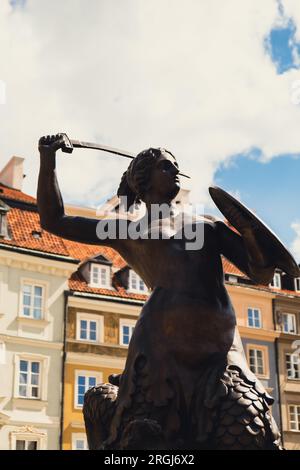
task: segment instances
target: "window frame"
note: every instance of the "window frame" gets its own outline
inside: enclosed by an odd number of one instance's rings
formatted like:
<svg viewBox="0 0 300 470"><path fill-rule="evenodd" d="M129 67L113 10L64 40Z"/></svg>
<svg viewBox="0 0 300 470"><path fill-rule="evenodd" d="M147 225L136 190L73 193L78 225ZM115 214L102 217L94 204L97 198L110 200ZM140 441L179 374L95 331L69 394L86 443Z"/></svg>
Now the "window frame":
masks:
<svg viewBox="0 0 300 470"><path fill-rule="evenodd" d="M295 335L297 335L298 328L297 321L297 317L295 313L282 312L282 329L283 333ZM290 331L285 331L284 326L285 325L284 318L287 317L292 317L294 321L294 332Z"/></svg>
<svg viewBox="0 0 300 470"><path fill-rule="evenodd" d="M295 432L300 433L300 404L289 404L288 407L288 413L289 431L291 432ZM296 420L295 422L298 428L299 429L292 429L291 418L291 407L296 408L295 417L296 415Z"/></svg>
<svg viewBox="0 0 300 470"><path fill-rule="evenodd" d="M270 377L269 362L269 354L268 347L263 345L253 344L247 344L246 351L247 349L247 363L248 361L249 368L253 374L260 378L268 379ZM252 350L258 351L262 352L262 357L263 373L254 372L250 367L251 366L250 361L250 351Z"/></svg>
<svg viewBox="0 0 300 470"><path fill-rule="evenodd" d="M300 380L300 358L298 354L296 353L286 352L285 355L285 360L286 376L287 380L291 381L295 380L293 381L299 382ZM287 365L288 360L287 356L290 356L289 363L290 361L291 366L298 366L298 372L297 370L298 377L289 377L288 372L288 363ZM296 358L296 361L293 360Z"/></svg>
<svg viewBox="0 0 300 470"><path fill-rule="evenodd" d="M91 370L83 370L77 369L75 370L74 391L74 409L78 410L82 410L83 404L82 405L78 403L78 380L79 376L90 377L95 377L96 381L96 384L102 382L103 380L103 374L101 371ZM86 388L85 393L90 387Z"/></svg>
<svg viewBox="0 0 300 470"><path fill-rule="evenodd" d="M85 433L72 433L72 450L89 450L88 446L87 437ZM76 446L76 441L79 440L83 440L84 442L84 449L77 449Z"/></svg>
<svg viewBox="0 0 300 470"><path fill-rule="evenodd" d="M18 394L19 398L39 400L41 395L41 374L42 364L40 361L36 360L23 359L21 358L19 362L18 386ZM21 371L21 362L27 362L27 371ZM38 364L38 372L32 372L32 364ZM22 374L26 374L26 382L27 383L23 384L20 379ZM38 379L37 384L32 384L32 377L37 375ZM25 387L26 391L26 395L22 395L20 392L20 387ZM37 394L36 396L32 394L33 387L37 389Z"/></svg>
<svg viewBox="0 0 300 470"><path fill-rule="evenodd" d="M38 322L42 321L47 320L48 316L48 301L47 303L49 284L46 282L44 282L37 279L21 278L20 286L19 309L19 318L24 319L32 320ZM23 289L26 284L32 287L41 287L42 289L41 315L41 318L35 318L32 311L29 316L24 314ZM30 305L31 310L32 305Z"/></svg>
<svg viewBox="0 0 300 470"><path fill-rule="evenodd" d="M93 314L81 312L77 312L76 317L76 340L81 342L95 344L99 344L104 343L104 317L103 315ZM80 324L82 320L84 320L88 322L95 321L96 323L96 340L86 339L84 339L80 338L81 328ZM90 327L89 330L87 331L90 331Z"/></svg>
<svg viewBox="0 0 300 470"><path fill-rule="evenodd" d="M281 290L282 285L281 280L281 274L277 272L275 272L272 280L270 284L269 283L269 287L273 288L274 289ZM278 281L279 286L272 285L275 284L275 279L277 278L279 282Z"/></svg>
<svg viewBox="0 0 300 470"><path fill-rule="evenodd" d="M149 292L149 291L146 284L140 276L132 269L129 270L128 288L128 292L147 295ZM139 286L141 281L146 289L142 290L141 289L132 287L132 282L134 277L136 277L137 286L138 284Z"/></svg>
<svg viewBox="0 0 300 470"><path fill-rule="evenodd" d="M111 266L103 264L97 263L91 263L90 268L90 281L89 286L94 288L98 288L111 289ZM101 269L104 269L106 272L106 281L104 285L102 282L98 282L98 283L93 282L93 272L94 268L98 270L98 277L99 281L101 281Z"/></svg>
<svg viewBox="0 0 300 470"><path fill-rule="evenodd" d="M49 365L50 359L48 356L31 354L29 353L16 353L14 359L15 363L14 382L14 398L23 400L34 401L46 401L48 393L48 379ZM40 363L39 382L39 388L40 392L38 397L34 397L24 396L20 395L19 390L19 380L21 371L20 366L21 360Z"/></svg>
<svg viewBox="0 0 300 470"><path fill-rule="evenodd" d="M250 328L261 329L263 327L262 320L262 316L260 308L254 307L248 307L247 310L247 326ZM254 311L256 311L258 312L259 320L259 325L261 326L251 326L249 323L249 311L252 311L254 315Z"/></svg>
<svg viewBox="0 0 300 470"><path fill-rule="evenodd" d="M294 278L294 286L295 292L300 292L300 277L296 277L298 278ZM297 280L299 283L299 289L297 286Z"/></svg>
<svg viewBox="0 0 300 470"><path fill-rule="evenodd" d="M133 331L131 331L132 328L136 328L135 327L137 320L124 318L120 318L119 323L119 343L121 346L125 346L128 347L130 342ZM129 326L131 335L130 333L129 343L127 344L124 343L123 338L123 332L122 330L124 326Z"/></svg>
<svg viewBox="0 0 300 470"><path fill-rule="evenodd" d="M23 440L28 442L37 441L37 450L46 450L47 446L47 434L31 426L28 425L23 427L16 429L10 432L10 450L16 450L16 444L18 440Z"/></svg>

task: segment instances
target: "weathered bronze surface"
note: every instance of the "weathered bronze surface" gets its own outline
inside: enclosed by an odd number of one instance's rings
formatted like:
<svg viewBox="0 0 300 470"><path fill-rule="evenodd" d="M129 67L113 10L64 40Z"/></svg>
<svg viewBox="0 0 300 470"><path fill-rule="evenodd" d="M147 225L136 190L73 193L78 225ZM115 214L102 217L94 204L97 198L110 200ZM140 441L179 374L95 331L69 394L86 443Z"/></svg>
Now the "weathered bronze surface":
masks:
<svg viewBox="0 0 300 470"><path fill-rule="evenodd" d="M129 346L125 370L120 376L112 376L109 384L102 384L88 391L85 398L84 415L90 449L280 449L280 439L278 430L269 410L273 400L250 370L246 361L236 324L235 314L224 283L221 255L226 257L258 284L266 284L271 281L276 267L277 252L263 250L256 230L239 221L239 213L235 214L241 236L222 222L203 217L193 221L194 225L201 224L205 236L202 249L186 250L186 240L177 238L165 219L159 218L153 228L160 233L160 239L108 239L101 241L96 234L98 220L66 216L55 173L55 152L65 144L62 136L48 136L39 140L41 160L38 190L38 205L42 228L65 238L91 244L104 244L116 249L146 283L152 292L139 317ZM122 178L118 193L121 197L126 195L131 203L143 199L149 212L152 204L170 204L180 189L178 177L179 170L176 159L164 149L148 149L135 158ZM148 229L151 236L152 224Z"/></svg>

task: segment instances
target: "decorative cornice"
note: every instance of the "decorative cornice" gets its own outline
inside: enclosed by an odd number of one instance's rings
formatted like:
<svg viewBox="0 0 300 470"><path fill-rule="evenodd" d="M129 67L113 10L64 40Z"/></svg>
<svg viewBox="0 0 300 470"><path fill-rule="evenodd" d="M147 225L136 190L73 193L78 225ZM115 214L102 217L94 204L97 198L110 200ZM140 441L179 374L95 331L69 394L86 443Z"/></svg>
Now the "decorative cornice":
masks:
<svg viewBox="0 0 300 470"><path fill-rule="evenodd" d="M72 421L70 424L71 427L75 429L85 429L85 425L83 421L82 422L76 421Z"/></svg>
<svg viewBox="0 0 300 470"><path fill-rule="evenodd" d="M27 338L19 336L9 335L0 334L0 340L5 342L7 343L20 344L30 346L37 348L41 348L40 347L48 349L62 350L63 348L63 343L61 342L52 342L44 340L35 339Z"/></svg>
<svg viewBox="0 0 300 470"><path fill-rule="evenodd" d="M72 307L82 309L86 308L87 309L106 312L123 314L127 314L132 316L136 318L139 316L141 309L143 305L143 301L138 305L132 305L125 303L123 303L123 299L114 298L114 302L110 301L110 298L103 296L97 296L97 298L88 298L84 296L68 296L68 307ZM119 302L115 301L119 299Z"/></svg>
<svg viewBox="0 0 300 470"><path fill-rule="evenodd" d="M271 300L272 299L276 297L276 295L272 292L265 290L258 289L256 286L251 286L241 285L229 284L225 283L226 285L227 290L232 293L235 293L235 291L239 291L239 293L240 293L244 292L247 296L251 296L267 298Z"/></svg>
<svg viewBox="0 0 300 470"><path fill-rule="evenodd" d="M31 426L38 426L40 427L49 429L50 428L56 429L60 427L60 419L59 417L55 418L51 417L52 421L52 422L47 421L43 422L44 421L38 421L31 417L30 419L31 423ZM13 415L10 419L9 424L11 426L26 426L27 422L17 420L13 420ZM49 418L48 415L47 418Z"/></svg>
<svg viewBox="0 0 300 470"><path fill-rule="evenodd" d="M66 359L66 364L78 366L87 366L103 367L119 369L123 370L125 366L126 358L116 357L112 357L100 355L92 354L86 354L71 352L67 352Z"/></svg>
<svg viewBox="0 0 300 470"><path fill-rule="evenodd" d="M257 328L251 328L242 326L238 326L238 330L239 330L241 336L244 338L254 339L264 341L274 342L276 338L279 338L280 334L280 332L272 330L261 329Z"/></svg>
<svg viewBox="0 0 300 470"><path fill-rule="evenodd" d="M7 267L18 269L22 269L28 271L38 272L51 275L69 278L74 271L74 265L64 260L50 259L42 258L44 257L33 256L27 253L16 252L14 251L2 250L3 246L2 247L0 243L0 265L9 266Z"/></svg>
<svg viewBox="0 0 300 470"><path fill-rule="evenodd" d="M43 437L46 436L46 433L38 429L33 427L34 426L25 425L13 431L13 434L34 434L34 435Z"/></svg>

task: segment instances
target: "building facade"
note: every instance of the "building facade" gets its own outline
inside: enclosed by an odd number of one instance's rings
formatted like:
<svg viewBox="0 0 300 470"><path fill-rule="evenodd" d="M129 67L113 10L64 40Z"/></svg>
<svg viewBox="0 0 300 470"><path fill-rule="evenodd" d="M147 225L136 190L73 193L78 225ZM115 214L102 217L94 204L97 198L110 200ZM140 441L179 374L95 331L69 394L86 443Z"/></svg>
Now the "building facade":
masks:
<svg viewBox="0 0 300 470"><path fill-rule="evenodd" d="M276 342L276 349L278 365L278 379L280 391L281 412L282 422L282 435L285 448L291 450L300 450L300 279L292 279L282 273L278 272L276 281L277 293L273 302L274 312L274 319L279 336Z"/></svg>
<svg viewBox="0 0 300 470"><path fill-rule="evenodd" d="M61 239L41 230L35 199L22 192L22 159L14 157L0 173L0 372L2 379L0 383L0 449L88 449L82 412L84 394L87 389L99 382L107 382L110 374L119 374L124 368L130 338L142 307L149 294L146 285L115 251L109 248L82 244ZM300 346L300 280L292 279L278 271L269 287L255 285L231 263L223 259L226 286L236 313L238 326L249 366L275 400L271 411L282 432L285 448L300 449L300 368L298 359ZM68 207L68 213L86 216L97 216L92 209ZM110 201L110 207L119 211L117 198ZM184 192L182 202L188 202Z"/></svg>
<svg viewBox="0 0 300 470"><path fill-rule="evenodd" d="M0 358L0 446L1 450L16 449L59 449L61 437L61 414L64 316L64 293L68 288L68 280L74 269L75 261L71 259L61 240L41 231L35 200L21 192L18 186L18 177L21 173L21 159L14 157L5 168L5 181L9 186L0 183Z"/></svg>

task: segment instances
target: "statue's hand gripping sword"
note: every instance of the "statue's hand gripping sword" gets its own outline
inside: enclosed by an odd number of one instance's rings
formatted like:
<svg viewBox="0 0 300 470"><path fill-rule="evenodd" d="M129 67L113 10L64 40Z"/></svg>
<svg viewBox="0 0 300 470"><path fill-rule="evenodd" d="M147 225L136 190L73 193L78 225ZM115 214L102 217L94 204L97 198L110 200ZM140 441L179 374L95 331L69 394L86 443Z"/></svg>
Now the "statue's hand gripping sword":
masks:
<svg viewBox="0 0 300 470"><path fill-rule="evenodd" d="M64 143L61 150L66 153L72 153L74 148L79 148L92 149L99 150L114 154L128 158L133 159L135 158L135 155L129 152L100 144L93 143L70 139L67 135L62 133L61 135L64 139ZM190 178L187 174L179 173L179 175L188 178Z"/></svg>

